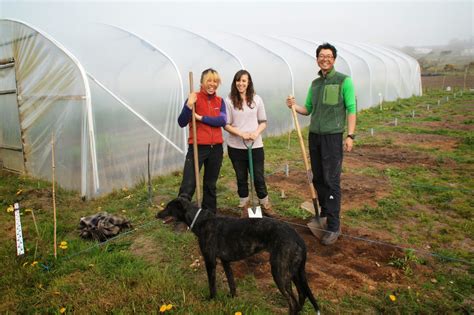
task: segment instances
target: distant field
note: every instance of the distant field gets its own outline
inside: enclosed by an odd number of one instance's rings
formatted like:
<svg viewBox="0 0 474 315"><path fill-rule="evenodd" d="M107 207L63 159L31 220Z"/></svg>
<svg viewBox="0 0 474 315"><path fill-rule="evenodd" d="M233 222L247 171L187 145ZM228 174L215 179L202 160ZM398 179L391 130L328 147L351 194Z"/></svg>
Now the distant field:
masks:
<svg viewBox="0 0 474 315"><path fill-rule="evenodd" d="M449 86L452 88L464 88L464 74L455 74L457 75L452 75L426 76L422 76L422 86L424 90L428 88L429 89L436 89L445 88ZM474 89L474 75L471 74L466 77L466 89Z"/></svg>

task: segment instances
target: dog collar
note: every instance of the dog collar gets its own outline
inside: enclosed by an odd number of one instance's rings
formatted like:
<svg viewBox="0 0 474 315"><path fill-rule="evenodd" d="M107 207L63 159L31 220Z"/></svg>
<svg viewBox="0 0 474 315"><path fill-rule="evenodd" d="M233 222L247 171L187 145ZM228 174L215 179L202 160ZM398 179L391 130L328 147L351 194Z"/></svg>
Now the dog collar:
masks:
<svg viewBox="0 0 474 315"><path fill-rule="evenodd" d="M189 227L189 228L191 231L193 227L202 209L203 208L199 208L199 209L194 218L190 226Z"/></svg>

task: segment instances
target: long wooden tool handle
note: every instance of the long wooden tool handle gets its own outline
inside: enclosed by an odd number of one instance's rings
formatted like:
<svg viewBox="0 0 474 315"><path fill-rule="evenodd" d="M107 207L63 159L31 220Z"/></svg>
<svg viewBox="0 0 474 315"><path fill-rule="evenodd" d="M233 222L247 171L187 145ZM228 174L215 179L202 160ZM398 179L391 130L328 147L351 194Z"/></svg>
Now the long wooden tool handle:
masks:
<svg viewBox="0 0 474 315"><path fill-rule="evenodd" d="M307 173L307 178L311 193L311 196L314 201L316 198L316 192L315 190L312 182L310 173L311 171L307 157L306 150L303 139L297 116L296 110L294 106L291 107L293 117L299 140L301 150L305 167L305 169ZM317 211L317 209L314 210Z"/></svg>
<svg viewBox="0 0 474 315"><path fill-rule="evenodd" d="M197 104L193 104L192 111L192 122L193 144L193 152L195 177L196 187L196 199L199 209L201 206L201 196L200 185L199 166L198 153L197 132L196 128L195 105ZM190 93L194 92L193 91L193 73L189 71L189 79Z"/></svg>

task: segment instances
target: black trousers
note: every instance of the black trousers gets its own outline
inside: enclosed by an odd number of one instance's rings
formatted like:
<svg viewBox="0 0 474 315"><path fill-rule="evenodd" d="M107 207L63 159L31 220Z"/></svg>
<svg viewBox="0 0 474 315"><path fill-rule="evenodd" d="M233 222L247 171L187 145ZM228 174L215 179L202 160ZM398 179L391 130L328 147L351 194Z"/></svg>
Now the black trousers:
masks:
<svg viewBox="0 0 474 315"><path fill-rule="evenodd" d="M222 144L217 144L215 145L198 145L198 151L199 171L204 164L203 189L202 208L207 209L216 213L217 206L216 193L216 185L223 159L223 148ZM196 186L194 167L194 150L192 145L190 143L187 153L183 171L183 177L179 192L179 195L184 194L190 195L191 199L194 194Z"/></svg>
<svg viewBox="0 0 474 315"><path fill-rule="evenodd" d="M228 146L228 154L233 166L237 178L238 194L241 199L249 196L249 187L248 183L249 169L248 149L237 149ZM264 176L264 152L263 147L252 149L252 153L254 177L254 185L256 193L259 199L265 198L268 194Z"/></svg>
<svg viewBox="0 0 474 315"><path fill-rule="evenodd" d="M309 145L311 164L313 175L313 182L318 194L318 200L321 207L321 216L327 216L328 231L338 231L340 224L341 193L340 182L340 178L342 169L343 151L343 144L342 133L336 134L320 135L309 132Z"/></svg>

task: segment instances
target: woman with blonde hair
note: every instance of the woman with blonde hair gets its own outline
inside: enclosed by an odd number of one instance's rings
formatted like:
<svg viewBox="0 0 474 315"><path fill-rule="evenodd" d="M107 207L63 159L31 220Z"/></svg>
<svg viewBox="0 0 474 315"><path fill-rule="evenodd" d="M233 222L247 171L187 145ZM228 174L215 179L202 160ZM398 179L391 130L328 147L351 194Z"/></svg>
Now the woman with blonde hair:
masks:
<svg viewBox="0 0 474 315"><path fill-rule="evenodd" d="M226 123L226 106L224 100L216 94L218 88L221 82L220 76L216 70L209 68L202 72L200 83L201 84L200 91L190 93L178 118L178 124L182 127L189 125L190 130L188 141L189 145L183 171L183 177L179 192L179 196L186 196L191 200L195 191L196 185L194 167L194 156L193 144L197 139L198 149L199 170L204 164L203 189L202 208L207 209L215 213L217 209L216 190L216 184L222 163L223 155L223 141L222 128ZM192 126L192 109L195 105L196 121L196 139L193 139Z"/></svg>

